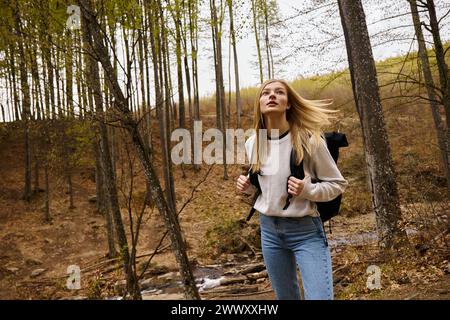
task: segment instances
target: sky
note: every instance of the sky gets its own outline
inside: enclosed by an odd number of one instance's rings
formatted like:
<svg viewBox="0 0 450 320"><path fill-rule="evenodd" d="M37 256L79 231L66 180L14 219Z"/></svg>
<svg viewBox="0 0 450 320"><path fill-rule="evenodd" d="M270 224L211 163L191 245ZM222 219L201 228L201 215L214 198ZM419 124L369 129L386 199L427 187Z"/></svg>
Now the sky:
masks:
<svg viewBox="0 0 450 320"><path fill-rule="evenodd" d="M289 80L341 70L348 67L344 39L336 0L277 0L279 18L285 22L269 31L275 60L275 77ZM406 54L410 50L417 50L417 44L414 38L414 30L409 12L409 3L405 0L362 0L375 60L379 61L387 58ZM241 88L259 85L259 71L257 63L255 40L251 23L252 19L249 8L250 0L239 0L242 5L234 11L236 29L239 37L238 42L239 76ZM209 96L215 93L215 77L212 50L211 32L204 22L210 17L208 1L203 1L201 16L205 30L200 33L199 50L199 90L202 97ZM228 76L229 55L228 17L226 13L224 24L222 49L225 89L227 90L231 81L231 87L234 92L234 69L231 63L231 80ZM450 1L435 0L438 19L442 18L440 24L442 41L450 41L450 14L446 15L450 9ZM176 61L172 57L172 82L176 87ZM3 105L7 105L6 90L0 90L0 100ZM120 45L117 54L122 61L125 54ZM431 47L432 39L428 31L423 32ZM125 89L124 73L119 74L122 86ZM0 79L0 87L5 87L4 79ZM177 89L174 87L174 97L177 101ZM139 96L141 90L135 88L135 93ZM422 14L422 21L428 21L427 17ZM75 91L73 100L77 101L77 95ZM121 41L119 32L117 42ZM154 95L152 90L151 94L152 100ZM60 77L64 77L63 71Z"/></svg>
<svg viewBox="0 0 450 320"><path fill-rule="evenodd" d="M296 12L310 8L317 8L313 12L293 18L288 20L285 26L276 37L280 41L279 56L292 55L282 66L275 66L276 72L275 77L291 80L300 77L306 77L317 74L321 74L343 69L348 67L345 46L345 41L338 12L337 1L333 0L277 0L280 15L285 18L292 17ZM395 16L402 12L409 12L409 5L407 1L391 0L383 1L363 0L363 5L365 12L375 60L379 61L391 57L406 54L410 48L417 51L417 44L413 41L414 31L410 14L387 20L381 20L389 16ZM259 72L256 63L256 48L254 36L246 27L243 32L247 31L247 36L238 41L238 56L241 87L255 86L259 85ZM203 96L215 93L213 58L203 55L199 63L200 71L199 87ZM441 37L444 42L450 40L450 15L441 21ZM450 8L450 2L436 0L438 18L442 17ZM224 74L225 80L228 84L228 42L226 38L223 45L224 63ZM204 48L210 46L211 39L207 39L202 43ZM388 37L393 37L399 41L386 42ZM431 42L431 37L425 30L425 34ZM331 4L323 9L318 9L327 4ZM232 89L235 82L232 78Z"/></svg>

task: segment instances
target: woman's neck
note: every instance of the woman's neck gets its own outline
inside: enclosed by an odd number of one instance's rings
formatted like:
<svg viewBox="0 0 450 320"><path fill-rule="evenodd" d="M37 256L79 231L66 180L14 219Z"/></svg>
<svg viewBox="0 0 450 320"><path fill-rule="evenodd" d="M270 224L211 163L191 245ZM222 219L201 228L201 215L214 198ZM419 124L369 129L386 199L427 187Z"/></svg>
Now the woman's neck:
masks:
<svg viewBox="0 0 450 320"><path fill-rule="evenodd" d="M290 129L290 127L289 123L286 119L285 115L284 113L282 117L272 117L266 116L264 117L265 125L266 128L268 132L267 133L269 137L275 138L282 135L284 133ZM272 130L276 130L275 129L279 130L278 134L272 133Z"/></svg>

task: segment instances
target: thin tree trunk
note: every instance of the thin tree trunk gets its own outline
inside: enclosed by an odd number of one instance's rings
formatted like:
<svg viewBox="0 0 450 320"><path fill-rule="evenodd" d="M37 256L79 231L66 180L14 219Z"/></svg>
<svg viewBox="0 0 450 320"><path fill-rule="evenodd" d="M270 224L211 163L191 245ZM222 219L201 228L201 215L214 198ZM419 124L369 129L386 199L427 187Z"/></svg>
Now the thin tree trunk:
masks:
<svg viewBox="0 0 450 320"><path fill-rule="evenodd" d="M152 148L152 130L151 109L150 80L149 56L147 48L148 48L148 33L150 21L148 21L147 9L144 4L143 8L144 12L143 17L143 27L145 31L143 35L143 48L145 48L144 53L145 70L146 82L147 106L147 112L145 115L145 120L147 131L146 130L147 136L146 136L147 140L146 142L150 149Z"/></svg>
<svg viewBox="0 0 450 320"><path fill-rule="evenodd" d="M434 89L435 85L432 75L425 42L421 27L421 23L416 0L409 0L413 22L418 43L418 52L421 62L421 68L424 78L429 99L433 119L436 130L437 139L442 158L442 162L447 181L447 187L450 191L450 174L449 157L447 143L446 130L439 111L439 107Z"/></svg>
<svg viewBox="0 0 450 320"><path fill-rule="evenodd" d="M198 75L198 67L197 60L198 50L197 52L198 44L198 5L196 1L192 3L189 1L188 11L189 13L190 28L191 50L192 50L191 57L193 80L194 110L194 120L199 121L200 119L199 98ZM200 168L193 166L198 170ZM191 7L194 6L194 8Z"/></svg>
<svg viewBox="0 0 450 320"><path fill-rule="evenodd" d="M69 28L66 35L66 40L67 48L65 58L66 56L65 70L66 68L66 98L67 114L69 118L73 118L75 114L74 115L73 92L73 63L72 42L73 44L72 35Z"/></svg>
<svg viewBox="0 0 450 320"><path fill-rule="evenodd" d="M168 52L167 33L165 27L165 21L160 1L158 0L160 15L162 40L161 46L162 64L164 72L165 103L165 107L161 113L162 118L161 119L161 142L163 154L163 163L165 182L166 199L173 212L176 212L176 199L174 186L174 182L170 157L169 143L171 130L170 125L171 121L170 112L171 91L170 88L172 87L171 83L169 66L170 62L168 59Z"/></svg>
<svg viewBox="0 0 450 320"><path fill-rule="evenodd" d="M39 174L39 158L37 155L37 151L35 151L34 159L35 163L34 168L34 178L35 176L34 183L34 193L38 193L40 191L39 182L40 175Z"/></svg>
<svg viewBox="0 0 450 320"><path fill-rule="evenodd" d="M263 75L262 57L261 52L259 35L259 31L257 25L258 14L258 10L256 0L251 0L253 17L253 27L255 35L256 46L257 52L258 61L260 77L260 81L262 84L264 80Z"/></svg>
<svg viewBox="0 0 450 320"><path fill-rule="evenodd" d="M211 13L212 23L213 43L215 63L216 79L216 98L217 108L218 127L221 131L222 135L222 152L224 172L224 179L227 180L228 176L226 158L226 145L225 122L225 96L223 80L222 48L221 43L221 26L219 26L219 20L217 16L217 11L215 3L215 0L210 0Z"/></svg>
<svg viewBox="0 0 450 320"><path fill-rule="evenodd" d="M192 138L194 135L194 112L192 103L191 80L188 57L187 40L187 30L188 26L186 18L186 6L185 8L186 2L184 1L182 2L183 8L182 7L183 15L183 20L182 37L184 54L183 55L185 74L187 91L188 95L189 120L189 130ZM191 139L191 155L194 155L194 139ZM183 169L183 178L185 178L185 174ZM194 164L194 168L196 171L195 167L198 165ZM189 2L187 6L190 6Z"/></svg>
<svg viewBox="0 0 450 320"><path fill-rule="evenodd" d="M177 260L180 267L180 272L185 291L185 295L187 299L200 299L186 252L185 244L182 235L176 212L169 207L165 199L155 171L150 161L144 144L137 128L137 124L131 115L127 102L113 73L113 69L105 48L102 42L95 15L88 0L78 0L78 3L81 7L83 18L87 23L86 27L93 35L92 51L100 61L104 69L111 91L114 95L116 102L115 106L121 117L121 123L131 136L133 144L135 148L145 172L146 178L152 189L152 196L160 212L164 218L167 228L170 232L172 246Z"/></svg>
<svg viewBox="0 0 450 320"><path fill-rule="evenodd" d="M130 254L124 226L122 221L115 177L112 166L107 131L103 109L103 105L99 73L98 64L90 54L87 60L88 82L94 97L98 129L100 134L100 143L101 147L100 156L102 166L103 176L107 193L109 208L113 219L120 250L120 254L122 258L124 271L126 275L127 291L133 299L141 299L139 284L137 280L136 273L130 260ZM92 39L92 30L91 21L87 20L83 13L83 22L84 30L83 34L85 43L87 48L91 49L94 41L96 42L101 41L100 45L104 50L103 54L108 57L107 51L103 43L101 38ZM80 1L81 6L86 6L85 1ZM109 71L113 72L112 67Z"/></svg>
<svg viewBox="0 0 450 320"><path fill-rule="evenodd" d="M25 180L23 198L26 201L30 201L32 193L31 180L31 164L30 151L29 130L30 108L30 88L29 88L27 71L25 58L24 45L25 40L22 32L22 28L18 2L16 1L13 11L15 24L15 32L18 38L19 67L20 73L20 80L22 95L22 119L24 127L24 136L25 162L24 167L25 171L24 176Z"/></svg>
<svg viewBox="0 0 450 320"><path fill-rule="evenodd" d="M229 9L230 23L230 30L231 38L233 49L234 73L235 79L235 85L236 111L237 115L236 119L237 123L236 124L237 128L241 128L241 120L242 110L240 94L239 71L238 64L238 60L237 47L235 31L234 26L233 9L232 8L233 4L233 0L228 0Z"/></svg>
<svg viewBox="0 0 450 320"><path fill-rule="evenodd" d="M271 53L270 55L271 48L269 38L269 25L268 12L267 3L266 1L262 1L263 10L264 18L265 26L264 24L265 32L265 46L267 59L268 77L269 79L273 78L273 71L272 67L273 65L271 62Z"/></svg>
<svg viewBox="0 0 450 320"><path fill-rule="evenodd" d="M395 247L406 240L406 233L401 227L401 214L395 172L383 115L375 65L363 8L360 0L338 0L340 13L345 39L353 89L356 107L360 118L368 173L369 185L372 196L372 204L375 212L380 244L381 247L390 248Z"/></svg>
<svg viewBox="0 0 450 320"><path fill-rule="evenodd" d="M55 55L56 67L54 68L56 81L56 85L57 89L56 90L57 102L57 106L56 106L59 119L63 119L64 117L64 105L62 101L61 94L61 90L60 85L61 79L59 67L60 65L60 53L59 49L53 49L53 46L51 51L55 51ZM65 86L61 83L61 87L63 88Z"/></svg>
<svg viewBox="0 0 450 320"><path fill-rule="evenodd" d="M445 54L443 48L442 42L440 36L439 26L437 18L435 9L434 0L427 0L427 3L430 20L431 31L433 38L437 64L439 72L440 85L441 89L443 95L442 100L444 107L446 117L447 131L446 143L447 159L447 168L450 166L450 95L450 88L449 69L445 60ZM447 169L447 177L448 184L447 193L447 197L450 198L450 173Z"/></svg>
<svg viewBox="0 0 450 320"><path fill-rule="evenodd" d="M184 89L182 69L181 50L182 45L181 30L179 29L183 28L181 18L180 0L175 0L175 13L174 17L176 36L176 55L177 69L178 91L178 96L179 118L179 125L181 128L185 128L185 112L184 93Z"/></svg>
<svg viewBox="0 0 450 320"><path fill-rule="evenodd" d="M44 217L44 221L49 222L51 221L50 210L50 195L49 176L49 160L47 155L45 155L44 173L45 177L45 202Z"/></svg>

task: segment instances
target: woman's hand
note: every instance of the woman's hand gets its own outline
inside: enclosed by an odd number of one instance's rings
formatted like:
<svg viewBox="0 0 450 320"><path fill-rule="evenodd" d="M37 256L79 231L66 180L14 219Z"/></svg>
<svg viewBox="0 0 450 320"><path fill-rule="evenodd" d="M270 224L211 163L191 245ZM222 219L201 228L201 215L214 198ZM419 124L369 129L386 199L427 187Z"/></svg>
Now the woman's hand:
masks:
<svg viewBox="0 0 450 320"><path fill-rule="evenodd" d="M296 196L300 195L303 190L305 184L304 180L301 180L296 178L292 176L290 176L288 180L288 194L290 194L294 196Z"/></svg>
<svg viewBox="0 0 450 320"><path fill-rule="evenodd" d="M240 175L238 179L237 178L237 182L236 186L238 191L240 192L244 192L249 187L251 183L250 182L250 178L244 175Z"/></svg>

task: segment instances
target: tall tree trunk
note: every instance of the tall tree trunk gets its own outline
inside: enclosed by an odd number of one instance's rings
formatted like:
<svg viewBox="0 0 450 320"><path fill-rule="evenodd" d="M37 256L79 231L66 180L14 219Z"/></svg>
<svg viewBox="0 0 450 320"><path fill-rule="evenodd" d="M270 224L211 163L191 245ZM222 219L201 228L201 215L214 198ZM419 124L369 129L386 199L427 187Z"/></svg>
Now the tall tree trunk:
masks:
<svg viewBox="0 0 450 320"><path fill-rule="evenodd" d="M269 79L273 78L273 70L272 68L273 64L271 60L271 47L269 37L269 20L267 3L266 1L262 1L262 8L264 16L264 20L265 38L265 45L267 61L268 75Z"/></svg>
<svg viewBox="0 0 450 320"><path fill-rule="evenodd" d="M161 46L162 64L164 77L165 99L164 108L161 113L160 128L160 132L163 155L163 165L165 181L165 185L166 197L168 204L175 213L176 211L176 200L172 167L170 156L170 134L171 130L170 126L171 120L170 112L171 92L171 84L169 67L170 63L168 53L169 50L168 45L167 33L165 25L164 15L160 1L158 0L160 22L161 26L161 33L162 37L161 42Z"/></svg>
<svg viewBox="0 0 450 320"><path fill-rule="evenodd" d="M234 73L235 79L235 87L236 111L237 115L236 122L237 129L241 127L241 120L242 110L240 94L239 71L238 64L238 60L237 47L235 31L234 27L233 8L233 0L228 0L229 11L230 21L230 31L233 50Z"/></svg>
<svg viewBox="0 0 450 320"><path fill-rule="evenodd" d="M49 159L47 154L43 157L45 157L44 169L45 183L45 200L44 217L44 221L49 222L50 222L51 218L50 213L50 195L49 174ZM49 144L46 145L49 146Z"/></svg>
<svg viewBox="0 0 450 320"><path fill-rule="evenodd" d="M95 160L95 171L96 193L96 204L97 212L101 214L107 214L107 202L105 198L104 183L103 172L101 164L100 153L100 143L96 133L92 146L94 154Z"/></svg>
<svg viewBox="0 0 450 320"><path fill-rule="evenodd" d="M116 78L113 73L113 69L105 47L103 44L96 17L88 0L77 0L81 8L83 17L87 24L86 26L93 36L93 42L91 47L91 51L100 61L103 67L111 91L114 95L116 102L115 106L121 117L121 123L131 136L133 144L135 148L145 172L146 178L152 189L152 196L160 212L164 218L166 225L171 237L172 247L179 265L186 298L191 299L200 299L186 252L185 244L182 235L176 212L169 207L165 199L155 171L150 161L144 144L142 138L137 129L137 123L132 117L126 100Z"/></svg>
<svg viewBox="0 0 450 320"><path fill-rule="evenodd" d="M147 103L147 112L145 115L145 121L147 130L146 131L147 135L146 137L147 141L146 142L150 149L152 146L152 128L151 109L151 105L150 101L151 101L150 89L151 91L150 82L149 54L147 49L148 47L148 33L150 21L149 21L146 7L144 4L143 8L144 12L143 17L143 29L146 31L143 35L143 45L145 68L146 85ZM149 192L149 189L146 191Z"/></svg>
<svg viewBox="0 0 450 320"><path fill-rule="evenodd" d="M253 17L253 27L255 35L256 46L257 52L258 61L260 78L260 82L263 83L264 79L263 75L262 56L261 52L259 35L258 24L258 15L259 17L257 5L257 0L251 0Z"/></svg>
<svg viewBox="0 0 450 320"><path fill-rule="evenodd" d="M375 65L363 8L360 0L338 0L341 19L346 43L348 59L356 107L360 118L368 173L369 185L372 196L372 204L375 212L380 244L381 247L390 248L395 247L406 239L406 233L401 227L401 213L395 173L391 155L390 147L383 115Z"/></svg>
<svg viewBox="0 0 450 320"><path fill-rule="evenodd" d="M75 59L75 82L77 95L78 113L78 119L81 120L83 119L83 110L84 106L83 103L81 79L81 74L83 69L81 60L83 59L81 57L82 53L80 52L76 54ZM75 36L75 45L80 48L82 47L81 40L80 42L76 33Z"/></svg>
<svg viewBox="0 0 450 320"><path fill-rule="evenodd" d="M66 76L65 74L66 82L66 91L65 89L66 98L67 114L69 118L75 117L74 116L73 91L73 61L72 42L73 44L72 34L68 28L66 36L66 42L67 48L65 57L66 59L65 64Z"/></svg>
<svg viewBox="0 0 450 320"><path fill-rule="evenodd" d="M222 152L224 171L224 179L227 180L228 176L226 158L226 145L225 122L225 96L223 80L222 48L221 43L221 24L219 27L219 20L217 16L217 10L215 0L210 0L212 27L213 42L214 54L215 65L216 85L216 94L217 114L218 122L217 120L218 127L222 134Z"/></svg>
<svg viewBox="0 0 450 320"><path fill-rule="evenodd" d="M187 91L188 97L189 119L189 130L192 138L194 135L194 113L192 101L191 73L190 73L188 57L187 36L187 31L188 25L186 17L186 1L182 1L183 21L182 35L183 47L183 58L185 73ZM195 154L194 153L194 139L191 139L191 155ZM194 164L194 170L197 170L198 165ZM185 178L184 169L183 171L183 178ZM189 2L187 5L190 6Z"/></svg>
<svg viewBox="0 0 450 320"><path fill-rule="evenodd" d="M99 77L99 72L98 63L91 54L89 56L86 63L88 72L87 77L94 99L98 128L100 135L100 143L101 147L100 156L102 166L103 176L107 193L109 208L111 212L120 249L120 254L122 258L123 262L124 271L126 275L127 291L133 299L141 299L141 296L135 270L135 264L130 261L130 254L126 234L121 215L116 183L115 176L111 161L110 151L102 99L101 85ZM86 48L91 49L94 41L102 41L101 38L92 39L91 21L87 19L84 13L82 22L83 28L83 35ZM100 44L104 50L104 55L109 56L103 42ZM85 6L84 1L80 1L81 6ZM109 71L113 72L112 67ZM98 26L96 21L96 28Z"/></svg>
<svg viewBox="0 0 450 320"><path fill-rule="evenodd" d="M36 194L40 191L39 180L40 177L39 170L40 161L39 160L38 153L35 149L34 154L34 178L35 176L34 183L34 193L36 193Z"/></svg>
<svg viewBox="0 0 450 320"><path fill-rule="evenodd" d="M440 36L439 26L437 18L435 9L434 0L427 0L427 4L430 20L431 31L432 33L437 64L439 72L440 85L443 97L442 98L442 102L444 106L446 118L447 130L447 139L446 143L447 149L447 169L450 165L448 162L450 159L450 88L449 69L445 60L445 56L442 43ZM447 197L450 198L450 174L447 170L447 180L448 182Z"/></svg>
<svg viewBox="0 0 450 320"><path fill-rule="evenodd" d="M184 92L183 77L182 68L181 49L182 45L181 29L183 27L181 19L181 15L180 0L175 0L175 13L174 17L176 36L176 54L177 68L178 90L178 95L179 117L179 125L181 128L185 128L185 113Z"/></svg>
<svg viewBox="0 0 450 320"><path fill-rule="evenodd" d="M192 50L191 57L193 80L194 110L194 120L198 121L200 120L199 99L198 73L198 65L197 60L198 50L198 5L197 1L189 1L189 5L188 10L189 14L190 28L191 50Z"/></svg>
<svg viewBox="0 0 450 320"><path fill-rule="evenodd" d="M28 77L26 63L26 58L24 50L24 41L25 43L24 35L22 31L21 19L19 9L19 4L16 0L13 10L15 25L15 34L17 35L18 39L19 68L20 72L20 80L22 95L22 119L24 127L24 136L25 162L24 166L25 172L24 176L25 180L24 187L23 200L30 201L32 193L31 178L31 164L30 151L29 130L30 108L30 90L28 82Z"/></svg>
<svg viewBox="0 0 450 320"><path fill-rule="evenodd" d="M32 45L29 51L30 52L29 57L30 55L31 69L32 77L34 90L33 91L33 95L35 103L36 113L36 117L34 117L38 120L41 120L43 116L42 108L41 110L42 103L40 106L40 98L41 94L40 83L38 67L37 62L37 51L34 45Z"/></svg>
<svg viewBox="0 0 450 320"><path fill-rule="evenodd" d="M421 23L416 0L409 0L416 37L418 41L418 52L421 63L421 70L423 74L429 99L433 119L436 130L437 139L442 159L443 168L447 178L447 187L450 191L450 182L449 149L447 146L446 130L439 111L439 105L437 102L437 98L434 90L435 84L433 79L424 38L421 27Z"/></svg>
<svg viewBox="0 0 450 320"><path fill-rule="evenodd" d="M62 97L61 98L61 88L63 88L64 88L63 82L60 75L60 51L58 48L53 49L53 46L51 50L55 52L55 62L56 60L54 71L55 71L56 85L57 106L56 106L59 119L63 119L64 117L64 108L65 108Z"/></svg>
<svg viewBox="0 0 450 320"><path fill-rule="evenodd" d="M8 61L9 72L8 73L8 81L9 79L11 94L10 92L11 99L13 103L13 109L11 113L13 117L14 121L18 121L20 119L19 110L19 96L17 91L16 80L16 74L15 57L14 59L15 51L13 45L9 45L9 50L7 50L7 55L9 56Z"/></svg>

